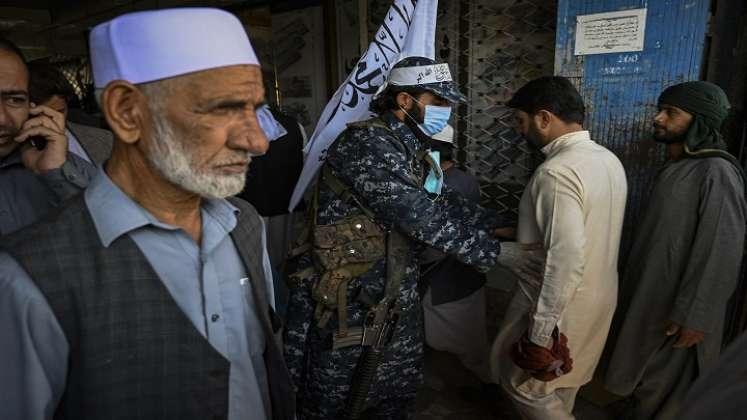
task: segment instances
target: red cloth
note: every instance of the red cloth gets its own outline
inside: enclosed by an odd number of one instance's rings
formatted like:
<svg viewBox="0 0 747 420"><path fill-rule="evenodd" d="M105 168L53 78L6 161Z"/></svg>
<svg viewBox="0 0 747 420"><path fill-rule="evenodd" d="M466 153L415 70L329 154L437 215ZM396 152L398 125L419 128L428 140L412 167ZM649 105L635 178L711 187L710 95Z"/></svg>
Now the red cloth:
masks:
<svg viewBox="0 0 747 420"><path fill-rule="evenodd" d="M516 365L527 371L536 379L543 381L551 381L571 371L573 361L570 355L570 351L567 345L567 338L564 334L560 333L556 327L552 335L552 344L550 349L535 344L530 341L526 332L518 342L513 345L511 349L511 358Z"/></svg>

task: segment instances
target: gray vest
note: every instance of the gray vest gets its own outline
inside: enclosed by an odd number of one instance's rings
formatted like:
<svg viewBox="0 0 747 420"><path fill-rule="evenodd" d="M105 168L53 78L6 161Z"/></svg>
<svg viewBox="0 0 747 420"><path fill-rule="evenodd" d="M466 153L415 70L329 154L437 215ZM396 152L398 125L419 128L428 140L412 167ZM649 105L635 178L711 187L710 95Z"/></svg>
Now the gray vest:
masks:
<svg viewBox="0 0 747 420"><path fill-rule="evenodd" d="M228 410L228 387L230 363L209 344L180 309L140 250L128 235L121 236L107 248L103 247L81 194L43 220L3 239L2 248L13 256L26 271L48 301L67 338L70 348L66 389L55 415L55 419L226 419ZM266 337L265 361L272 404L272 419L294 419L295 401L290 376L282 358L279 339L280 322L268 302L262 265L261 226L254 208L240 200L232 198L231 203L240 209L238 223L231 236L251 278L257 312Z"/></svg>

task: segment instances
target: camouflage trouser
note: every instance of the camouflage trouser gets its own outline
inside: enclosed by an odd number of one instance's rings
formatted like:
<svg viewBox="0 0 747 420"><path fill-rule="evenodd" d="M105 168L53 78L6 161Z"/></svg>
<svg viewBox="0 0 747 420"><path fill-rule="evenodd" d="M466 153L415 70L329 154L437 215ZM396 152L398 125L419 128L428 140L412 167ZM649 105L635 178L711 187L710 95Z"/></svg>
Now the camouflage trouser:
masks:
<svg viewBox="0 0 747 420"><path fill-rule="evenodd" d="M341 417L349 394L353 374L361 353L361 346L353 346L338 350L331 350L331 337L337 326L335 316L325 329L318 329L313 316L315 302L311 298L311 278L291 290L285 348L286 358L298 391L297 400L299 420L324 419L337 419ZM368 397L366 419L408 419L413 417L415 398L419 386L422 382L423 354L423 326L419 298L413 282L403 282L400 297L402 316L393 339L388 347ZM356 302L348 304L351 326L359 325L365 310L364 306ZM417 273L409 272L412 277Z"/></svg>

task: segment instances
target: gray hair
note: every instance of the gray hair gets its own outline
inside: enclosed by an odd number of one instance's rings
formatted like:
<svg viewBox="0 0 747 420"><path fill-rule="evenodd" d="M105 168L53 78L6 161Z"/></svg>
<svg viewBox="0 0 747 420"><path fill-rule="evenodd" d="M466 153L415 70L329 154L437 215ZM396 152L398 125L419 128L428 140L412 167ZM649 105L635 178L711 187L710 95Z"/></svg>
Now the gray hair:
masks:
<svg viewBox="0 0 747 420"><path fill-rule="evenodd" d="M171 79L164 79L151 82L143 83L136 85L147 98L149 106L154 113L158 113L162 111L165 104L166 97L173 92L175 82ZM94 91L94 95L96 102L101 109L102 106L102 97L104 89L102 88L96 88Z"/></svg>

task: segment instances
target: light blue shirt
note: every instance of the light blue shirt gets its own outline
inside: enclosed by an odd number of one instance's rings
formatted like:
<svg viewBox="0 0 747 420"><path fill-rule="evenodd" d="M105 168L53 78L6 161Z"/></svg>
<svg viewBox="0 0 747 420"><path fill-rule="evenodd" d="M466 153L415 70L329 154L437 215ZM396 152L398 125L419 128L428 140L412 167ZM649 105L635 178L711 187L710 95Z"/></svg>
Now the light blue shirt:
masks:
<svg viewBox="0 0 747 420"><path fill-rule="evenodd" d="M264 358L265 338L258 318L245 268L229 235L237 223L237 209L225 200L205 199L202 205L202 241L199 245L183 230L160 222L125 194L100 170L85 193L85 200L103 245L108 246L121 235L129 235L141 250L180 308L215 349L231 362L229 377L229 420L269 419L271 407ZM7 253L0 253L0 419L51 419L66 386L68 345L65 335L44 297L22 268ZM269 302L273 302L271 265L265 248L266 240L263 232L263 267L266 279Z"/></svg>

